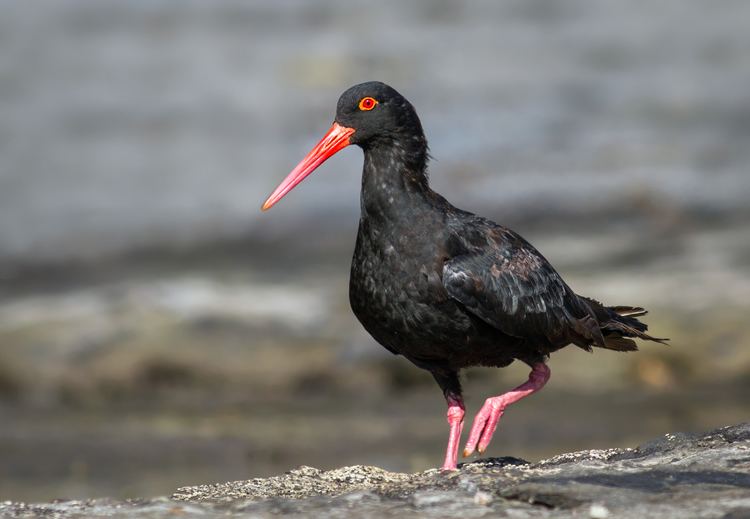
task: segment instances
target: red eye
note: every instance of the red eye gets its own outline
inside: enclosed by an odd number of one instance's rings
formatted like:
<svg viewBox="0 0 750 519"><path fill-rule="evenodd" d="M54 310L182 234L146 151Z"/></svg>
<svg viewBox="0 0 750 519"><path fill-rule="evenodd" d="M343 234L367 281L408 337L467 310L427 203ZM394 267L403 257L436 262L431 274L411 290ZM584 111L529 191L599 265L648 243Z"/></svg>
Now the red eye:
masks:
<svg viewBox="0 0 750 519"><path fill-rule="evenodd" d="M378 101L371 97L365 97L360 100L359 105L359 109L365 111L369 111L373 109L378 103Z"/></svg>

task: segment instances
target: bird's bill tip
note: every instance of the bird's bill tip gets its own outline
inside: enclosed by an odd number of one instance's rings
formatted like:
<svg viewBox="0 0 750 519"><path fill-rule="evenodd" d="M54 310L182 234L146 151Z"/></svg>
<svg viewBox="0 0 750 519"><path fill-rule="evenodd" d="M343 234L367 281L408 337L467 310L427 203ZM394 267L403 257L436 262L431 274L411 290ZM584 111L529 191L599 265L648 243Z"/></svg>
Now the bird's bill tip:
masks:
<svg viewBox="0 0 750 519"><path fill-rule="evenodd" d="M328 131L319 142L290 173L269 196L262 205L261 210L266 212L306 177L330 157L350 144L350 137L356 131L352 128L346 127L334 122Z"/></svg>

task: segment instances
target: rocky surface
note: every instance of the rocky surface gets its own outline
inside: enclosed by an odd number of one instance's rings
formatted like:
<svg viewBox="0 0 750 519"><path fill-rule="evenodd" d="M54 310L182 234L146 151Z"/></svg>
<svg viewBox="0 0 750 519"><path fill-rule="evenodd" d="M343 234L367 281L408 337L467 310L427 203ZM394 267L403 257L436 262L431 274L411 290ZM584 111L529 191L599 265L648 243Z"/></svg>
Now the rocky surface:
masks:
<svg viewBox="0 0 750 519"><path fill-rule="evenodd" d="M0 514L4 517L135 517L178 516L182 517L233 516L267 517L278 515L297 517L415 517L626 517L698 517L735 518L750 517L750 422L720 429L706 434L670 434L634 449L591 450L560 455L534 464L515 458L492 458L465 463L457 472L447 474L434 470L413 474L391 473L375 467L353 466L324 472L310 467L301 467L282 476L210 485L180 488L169 498L117 501L108 500L68 501L34 505L8 502L0 504Z"/></svg>

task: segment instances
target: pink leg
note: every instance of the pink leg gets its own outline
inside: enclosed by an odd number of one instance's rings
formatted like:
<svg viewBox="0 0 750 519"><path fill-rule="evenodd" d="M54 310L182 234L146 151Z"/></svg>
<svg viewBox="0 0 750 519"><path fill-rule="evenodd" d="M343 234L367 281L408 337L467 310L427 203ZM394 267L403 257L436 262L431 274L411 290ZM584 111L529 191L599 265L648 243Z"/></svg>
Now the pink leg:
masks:
<svg viewBox="0 0 750 519"><path fill-rule="evenodd" d="M463 428L465 409L462 397L450 395L446 397L448 403L447 420L450 426L450 430L448 444L445 459L442 470L457 470L458 453L461 434Z"/></svg>
<svg viewBox="0 0 750 519"><path fill-rule="evenodd" d="M488 398L476 416L463 454L465 458L469 456L477 449L481 454L485 451L491 440L501 417L506 407L539 390L546 384L550 376L550 370L545 364L540 362L533 366L527 382L508 392L498 396Z"/></svg>

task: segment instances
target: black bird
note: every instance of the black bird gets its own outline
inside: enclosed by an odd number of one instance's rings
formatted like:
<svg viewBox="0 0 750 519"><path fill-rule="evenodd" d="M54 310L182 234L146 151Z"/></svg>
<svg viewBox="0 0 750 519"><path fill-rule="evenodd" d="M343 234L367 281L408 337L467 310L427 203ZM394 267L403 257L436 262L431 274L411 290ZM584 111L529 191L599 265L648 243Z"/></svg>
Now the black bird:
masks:
<svg viewBox="0 0 750 519"><path fill-rule="evenodd" d="M472 366L505 367L517 359L532 367L528 381L507 393L487 399L475 418L463 455L485 451L507 406L541 389L551 376L546 361L551 353L572 343L588 352L594 347L630 352L638 349L632 338L664 342L645 333L647 326L635 318L646 313L641 307L608 306L574 293L540 252L512 230L455 207L429 187L427 171L428 145L414 107L392 87L380 82L367 82L349 88L339 99L334 123L326 135L266 200L261 209L269 209L329 157L350 144L358 145L364 152L359 229L351 269L349 295L352 310L364 327L381 345L431 373L442 390L448 404L449 439L443 469L456 469L465 409L458 374L460 369Z"/></svg>

